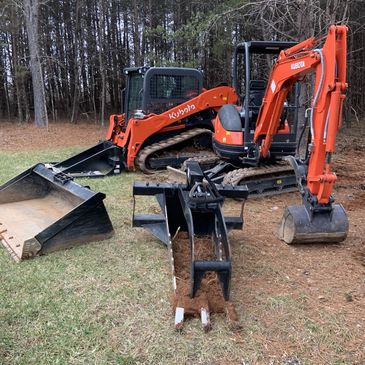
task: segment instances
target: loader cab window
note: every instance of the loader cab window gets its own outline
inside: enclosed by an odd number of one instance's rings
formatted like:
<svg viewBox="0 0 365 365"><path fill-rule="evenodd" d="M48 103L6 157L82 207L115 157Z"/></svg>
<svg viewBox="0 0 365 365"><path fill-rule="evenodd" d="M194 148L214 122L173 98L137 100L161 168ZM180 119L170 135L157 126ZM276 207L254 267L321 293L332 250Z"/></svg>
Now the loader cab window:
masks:
<svg viewBox="0 0 365 365"><path fill-rule="evenodd" d="M127 120L131 117L134 111L142 109L143 93L143 75L139 73L135 73L130 75L128 81L128 89L126 95L127 99L127 103L124 104L128 107L125 109Z"/></svg>
<svg viewBox="0 0 365 365"><path fill-rule="evenodd" d="M154 74L150 80L150 93L149 98L151 99L147 101L147 111L150 113L154 113L159 114L196 96L200 93L199 79L189 75L172 75Z"/></svg>

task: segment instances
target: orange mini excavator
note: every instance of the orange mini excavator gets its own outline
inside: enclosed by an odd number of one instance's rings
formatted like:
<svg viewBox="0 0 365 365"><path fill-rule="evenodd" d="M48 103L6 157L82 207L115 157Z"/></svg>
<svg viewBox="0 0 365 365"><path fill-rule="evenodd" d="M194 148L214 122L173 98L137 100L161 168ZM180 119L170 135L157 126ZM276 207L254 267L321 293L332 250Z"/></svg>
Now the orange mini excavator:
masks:
<svg viewBox="0 0 365 365"><path fill-rule="evenodd" d="M298 81L302 81L308 73L315 73L316 79L313 99L308 118L310 125L306 157L302 161L289 154L303 200L303 205L286 207L280 227L280 238L289 243L340 242L346 238L348 230L348 220L344 208L339 204L335 204L331 194L336 177L330 168L337 132L341 125L342 104L345 98L346 82L346 40L347 28L343 26L331 26L327 37L319 39L312 38L280 51L271 71L263 98L257 98L261 104L255 116L253 111L240 109L232 105L222 106L215 122L214 142L221 138L218 147L222 156L244 162L245 155L253 162L267 158L270 150L281 154L280 148L272 149L273 136L289 134L283 114L288 93ZM178 330L182 328L185 314L200 314L205 331L210 328L209 314L209 301L217 291L215 283L220 283L225 301L223 305L228 316L230 281L232 270L231 251L228 238L228 230L243 228L243 205L239 216L225 217L223 207L224 197L247 199L249 192L248 185L239 186L215 184L196 161L188 161L184 184L171 183L135 182L133 186L133 196L155 196L160 208L159 214L133 214L133 226L145 228L167 245L172 268L175 305L175 325ZM250 119L255 118L256 125L250 148L245 149L243 133L251 134L251 129L244 128L242 114ZM190 253L190 261L184 269L183 251ZM211 278L202 281L207 272L217 274ZM193 300L203 293L196 307ZM181 250L182 245L188 245L188 250ZM179 237L179 231L189 233ZM256 81L255 92L260 91ZM234 144L235 149L229 148L229 143ZM277 146L283 141L276 139ZM247 94L246 100L251 99L251 95ZM318 46L324 40L323 48ZM202 242L209 243L203 247ZM224 131L225 126L231 128ZM257 43L253 46L263 46Z"/></svg>
<svg viewBox="0 0 365 365"><path fill-rule="evenodd" d="M280 237L288 243L313 242L340 242L346 238L348 230L348 220L342 204L333 204L332 190L337 176L331 170L331 161L335 148L336 136L342 122L342 109L346 88L346 40L347 30L346 26L333 26L329 28L328 36L317 39L313 37L289 48L281 50L277 59L272 67L256 120L253 137L248 149L245 144L247 139L243 136L244 132L238 110L229 105L221 108L215 123L214 146L220 156L227 159L232 158L232 145L235 149L234 159L241 154L243 160L247 157L257 164L261 160L269 157L274 136L286 133L287 127L283 113L287 96L297 82L303 81L306 75L314 73L316 77L313 100L309 113L310 134L306 158L303 160L288 156L289 161L295 170L298 185L303 198L303 204L299 206L290 206L285 211L280 230ZM225 120L225 115L232 115L236 113L236 117ZM229 113L225 113L225 108L230 108ZM251 118L246 111L246 119ZM319 48L321 42L323 47Z"/></svg>

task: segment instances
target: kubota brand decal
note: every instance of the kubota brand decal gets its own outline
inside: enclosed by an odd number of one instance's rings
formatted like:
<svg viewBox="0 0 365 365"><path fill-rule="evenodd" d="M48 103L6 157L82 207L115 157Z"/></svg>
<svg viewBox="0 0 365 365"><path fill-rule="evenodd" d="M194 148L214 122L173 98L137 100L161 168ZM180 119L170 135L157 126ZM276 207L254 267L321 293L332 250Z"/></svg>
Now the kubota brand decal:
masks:
<svg viewBox="0 0 365 365"><path fill-rule="evenodd" d="M291 64L291 69L294 70L301 68L304 68L305 67L305 63L304 61L301 61Z"/></svg>
<svg viewBox="0 0 365 365"><path fill-rule="evenodd" d="M172 119L177 119L183 116L191 111L195 110L196 108L197 107L193 104L190 104L185 107L186 108L181 108L176 112L172 112L168 114L169 118Z"/></svg>

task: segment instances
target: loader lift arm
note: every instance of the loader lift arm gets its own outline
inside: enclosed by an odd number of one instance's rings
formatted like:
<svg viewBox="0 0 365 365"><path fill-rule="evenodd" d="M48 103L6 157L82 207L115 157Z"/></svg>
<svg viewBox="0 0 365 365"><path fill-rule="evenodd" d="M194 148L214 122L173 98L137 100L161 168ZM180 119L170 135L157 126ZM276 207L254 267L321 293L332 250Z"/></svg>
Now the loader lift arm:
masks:
<svg viewBox="0 0 365 365"><path fill-rule="evenodd" d="M298 174L297 178L300 186L302 186L302 181L306 181L306 187L302 187L303 202L306 212L291 213L291 225L295 225L296 217L298 227L294 227L294 231L303 229L303 219L300 223L299 215L308 213L308 225L313 227L316 213L322 223L315 229L316 233L311 235L316 241L326 240L342 241L347 235L348 224L346 214L341 205L332 205L333 201L331 195L336 178L336 174L331 171L331 158L335 148L336 135L342 123L342 108L347 86L346 79L346 43L347 27L332 25L321 49L315 48L323 39L311 38L281 52L272 70L258 117L254 140L259 146L260 157L268 156L273 136L278 130L285 99L288 93L296 81L303 79L306 75L314 72L316 76L313 101L310 111L310 121L311 141L308 147L309 155L308 167L303 168L296 160L290 159ZM331 232L318 232L322 225L327 226L331 225ZM288 241L301 241L294 238L297 234L293 233ZM337 223L331 220L338 212ZM309 241L309 234L303 239ZM322 227L324 231L328 227Z"/></svg>

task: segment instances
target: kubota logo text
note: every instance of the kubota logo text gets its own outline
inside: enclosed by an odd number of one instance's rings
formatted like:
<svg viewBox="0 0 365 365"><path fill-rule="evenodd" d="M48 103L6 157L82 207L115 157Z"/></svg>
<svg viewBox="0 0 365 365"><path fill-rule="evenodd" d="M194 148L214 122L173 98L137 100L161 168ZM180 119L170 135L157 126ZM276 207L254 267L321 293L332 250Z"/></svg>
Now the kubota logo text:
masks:
<svg viewBox="0 0 365 365"><path fill-rule="evenodd" d="M304 61L301 61L291 64L291 69L294 70L305 67L305 63Z"/></svg>
<svg viewBox="0 0 365 365"><path fill-rule="evenodd" d="M191 111L195 110L196 108L197 107L193 104L190 104L185 107L186 108L181 108L176 111L177 112L172 112L168 115L170 119L177 119L183 116Z"/></svg>

